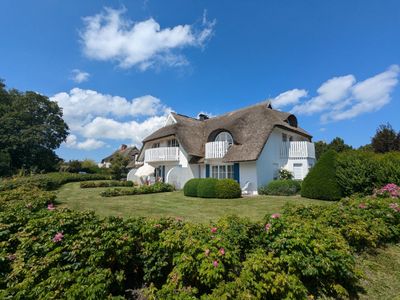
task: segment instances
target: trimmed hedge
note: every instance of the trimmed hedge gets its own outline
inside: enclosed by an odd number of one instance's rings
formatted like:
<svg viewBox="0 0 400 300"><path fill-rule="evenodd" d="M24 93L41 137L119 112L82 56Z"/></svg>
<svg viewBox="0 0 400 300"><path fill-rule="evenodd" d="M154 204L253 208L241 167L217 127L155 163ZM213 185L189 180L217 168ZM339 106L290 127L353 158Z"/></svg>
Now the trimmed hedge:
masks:
<svg viewBox="0 0 400 300"><path fill-rule="evenodd" d="M91 188L110 187L132 187L135 185L134 182L130 181L121 181L114 180L110 181L93 181L81 182L80 184L80 188Z"/></svg>
<svg viewBox="0 0 400 300"><path fill-rule="evenodd" d="M259 188L258 193L261 195L269 195L288 196L297 194L301 189L301 184L299 181L293 180L275 180L273 181L272 181L266 185Z"/></svg>
<svg viewBox="0 0 400 300"><path fill-rule="evenodd" d="M201 179L198 185L197 194L198 197L205 198L216 198L216 185L218 181L218 179L214 178L204 178L202 179Z"/></svg>
<svg viewBox="0 0 400 300"><path fill-rule="evenodd" d="M382 154L378 154L371 152L354 150L341 153L338 154L337 159L336 177L344 196L348 196L357 193L365 195L371 194L373 190L389 183L394 183L400 186L400 152L394 152Z"/></svg>
<svg viewBox="0 0 400 300"><path fill-rule="evenodd" d="M241 198L241 189L239 183L232 179L200 178L195 178L188 181L185 185L183 190L185 196L205 198L219 198L224 199Z"/></svg>
<svg viewBox="0 0 400 300"><path fill-rule="evenodd" d="M198 186L201 180L200 178L194 178L192 179L191 179L185 183L183 190L185 196L193 197L197 197L198 191Z"/></svg>
<svg viewBox="0 0 400 300"><path fill-rule="evenodd" d="M143 185L138 187L132 188L122 189L118 188L110 189L103 191L99 194L103 197L114 197L118 196L131 195L148 194L153 193L170 192L174 191L174 186L165 183L159 182L154 183L156 184L150 185Z"/></svg>
<svg viewBox="0 0 400 300"><path fill-rule="evenodd" d="M62 185L71 182L75 182L93 180L104 180L111 179L111 175L99 174L87 174L65 173L53 173L41 174L29 176L17 177L10 179L6 179L0 180L0 191L10 190L21 186L28 187L36 187L45 190L54 190L58 188Z"/></svg>
<svg viewBox="0 0 400 300"><path fill-rule="evenodd" d="M216 183L215 190L216 198L226 199L239 198L241 197L241 190L240 186L238 182L232 179L221 179Z"/></svg>
<svg viewBox="0 0 400 300"><path fill-rule="evenodd" d="M302 185L301 192L301 196L314 199L333 200L339 200L342 196L341 189L337 181L336 174L336 160L337 154L334 150L329 150L322 155L314 167L310 171L304 180Z"/></svg>

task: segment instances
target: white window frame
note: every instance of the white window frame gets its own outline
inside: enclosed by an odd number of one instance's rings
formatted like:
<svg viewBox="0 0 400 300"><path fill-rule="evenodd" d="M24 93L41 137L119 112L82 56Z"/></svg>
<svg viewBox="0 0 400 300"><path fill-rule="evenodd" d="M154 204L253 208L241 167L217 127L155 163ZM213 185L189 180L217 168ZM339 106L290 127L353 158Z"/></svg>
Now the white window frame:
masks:
<svg viewBox="0 0 400 300"><path fill-rule="evenodd" d="M226 142L230 145L234 144L233 143L233 138L231 134L229 132L223 131L218 134L215 139L216 142Z"/></svg>
<svg viewBox="0 0 400 300"><path fill-rule="evenodd" d="M179 147L179 141L178 143L177 139L171 139L167 141L167 147Z"/></svg>
<svg viewBox="0 0 400 300"><path fill-rule="evenodd" d="M234 179L234 168L233 164L229 164L227 165L213 165L209 166L211 167L210 177L212 178L223 179L227 178Z"/></svg>

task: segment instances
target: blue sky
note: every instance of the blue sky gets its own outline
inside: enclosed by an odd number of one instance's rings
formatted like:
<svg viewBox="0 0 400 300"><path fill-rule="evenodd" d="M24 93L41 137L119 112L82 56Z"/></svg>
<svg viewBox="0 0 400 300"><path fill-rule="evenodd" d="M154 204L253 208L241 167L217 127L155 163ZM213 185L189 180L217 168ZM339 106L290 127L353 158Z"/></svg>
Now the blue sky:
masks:
<svg viewBox="0 0 400 300"><path fill-rule="evenodd" d="M318 0L290 1L123 1L30 1L6 0L1 2L0 35L0 78L5 79L7 86L44 93L62 106L71 131L68 141L56 152L65 159L91 158L99 161L122 143L138 144L145 135L163 124L166 114L171 110L192 116L205 112L215 115L256 103L268 98L272 99L276 108L296 113L300 125L311 133L315 140L330 140L338 135L356 147L368 143L379 124L390 122L394 128L400 130L400 89L398 85L400 58L400 1L322 1Z"/></svg>

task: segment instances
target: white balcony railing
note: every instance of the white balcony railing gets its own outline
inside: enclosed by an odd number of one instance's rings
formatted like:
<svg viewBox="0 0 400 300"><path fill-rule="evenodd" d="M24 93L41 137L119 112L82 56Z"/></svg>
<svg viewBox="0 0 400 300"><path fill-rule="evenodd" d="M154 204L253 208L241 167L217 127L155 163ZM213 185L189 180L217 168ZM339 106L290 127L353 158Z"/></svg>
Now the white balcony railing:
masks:
<svg viewBox="0 0 400 300"><path fill-rule="evenodd" d="M154 148L145 150L145 157L144 161L147 162L160 162L175 161L179 161L179 147L161 147L157 148Z"/></svg>
<svg viewBox="0 0 400 300"><path fill-rule="evenodd" d="M228 150L230 146L228 142L224 141L215 141L217 142L212 142L206 143L205 148L205 158L208 159L214 159L223 158Z"/></svg>
<svg viewBox="0 0 400 300"><path fill-rule="evenodd" d="M280 149L280 157L283 158L315 158L315 150L314 143L309 142L305 141L293 141L289 142L282 142Z"/></svg>

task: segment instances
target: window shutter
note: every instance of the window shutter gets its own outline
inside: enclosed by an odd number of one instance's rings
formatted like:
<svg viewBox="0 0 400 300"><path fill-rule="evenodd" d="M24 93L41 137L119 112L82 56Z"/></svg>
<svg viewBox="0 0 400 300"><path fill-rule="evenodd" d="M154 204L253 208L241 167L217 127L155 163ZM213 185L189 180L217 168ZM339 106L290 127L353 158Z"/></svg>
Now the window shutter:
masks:
<svg viewBox="0 0 400 300"><path fill-rule="evenodd" d="M240 172L239 163L234 163L233 168L234 181L235 179L239 184L240 182Z"/></svg>
<svg viewBox="0 0 400 300"><path fill-rule="evenodd" d="M205 166L205 174L206 172L205 177L208 178L210 177L210 166L211 165L207 164Z"/></svg>

